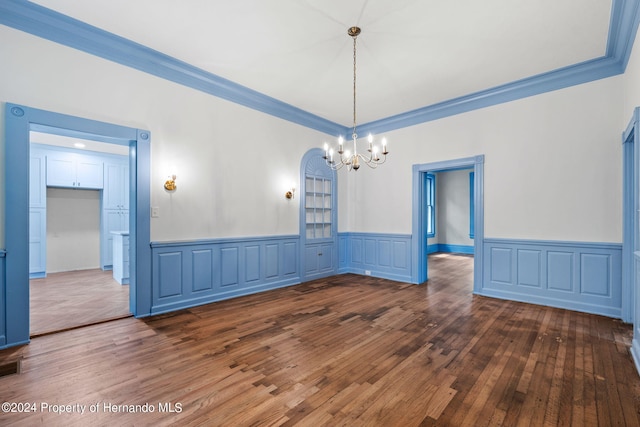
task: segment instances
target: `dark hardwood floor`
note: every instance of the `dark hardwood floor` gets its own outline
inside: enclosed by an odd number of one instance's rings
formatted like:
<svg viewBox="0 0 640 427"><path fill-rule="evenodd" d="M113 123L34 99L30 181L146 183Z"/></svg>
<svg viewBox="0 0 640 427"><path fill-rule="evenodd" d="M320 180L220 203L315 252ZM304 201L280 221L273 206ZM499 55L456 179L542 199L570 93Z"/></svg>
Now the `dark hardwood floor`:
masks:
<svg viewBox="0 0 640 427"><path fill-rule="evenodd" d="M32 426L149 425L265 426L270 425L337 426L533 426L550 425L599 426L640 424L640 380L629 355L632 327L610 318L471 295L473 258L448 255L430 256L430 281L419 286L368 277L344 275L141 320L129 318L35 338L27 347L0 352L0 359L22 357L22 373L0 378L0 401L35 404L36 413L0 413L0 425ZM50 412L53 405L86 405L84 414L58 414ZM69 406L66 410L80 410L81 406Z"/></svg>
<svg viewBox="0 0 640 427"><path fill-rule="evenodd" d="M113 272L99 269L91 269L48 274L46 278L30 280L30 336L36 336L115 319L131 316L129 309L129 285L119 285L113 278Z"/></svg>

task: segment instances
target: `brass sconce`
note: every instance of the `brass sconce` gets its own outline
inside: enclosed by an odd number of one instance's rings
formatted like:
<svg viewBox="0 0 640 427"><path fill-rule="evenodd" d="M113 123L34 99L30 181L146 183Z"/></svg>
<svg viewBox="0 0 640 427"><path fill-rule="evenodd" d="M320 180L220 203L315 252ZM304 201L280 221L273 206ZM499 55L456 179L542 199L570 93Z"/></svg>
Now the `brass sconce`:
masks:
<svg viewBox="0 0 640 427"><path fill-rule="evenodd" d="M290 189L285 193L285 198L289 200L294 198L295 189L295 185L292 185Z"/></svg>
<svg viewBox="0 0 640 427"><path fill-rule="evenodd" d="M175 174L171 174L164 184L164 186L165 190L169 191L173 191L176 190L177 187L175 182L176 178L177 178Z"/></svg>

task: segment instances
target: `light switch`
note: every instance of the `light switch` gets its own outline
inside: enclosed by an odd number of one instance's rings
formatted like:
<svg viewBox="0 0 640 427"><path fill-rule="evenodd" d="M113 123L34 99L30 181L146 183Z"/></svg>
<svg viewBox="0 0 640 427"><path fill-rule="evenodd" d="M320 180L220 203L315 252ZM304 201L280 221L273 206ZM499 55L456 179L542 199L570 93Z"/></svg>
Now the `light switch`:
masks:
<svg viewBox="0 0 640 427"><path fill-rule="evenodd" d="M160 216L159 211L159 207L152 207L151 210L151 217L154 218L158 218Z"/></svg>

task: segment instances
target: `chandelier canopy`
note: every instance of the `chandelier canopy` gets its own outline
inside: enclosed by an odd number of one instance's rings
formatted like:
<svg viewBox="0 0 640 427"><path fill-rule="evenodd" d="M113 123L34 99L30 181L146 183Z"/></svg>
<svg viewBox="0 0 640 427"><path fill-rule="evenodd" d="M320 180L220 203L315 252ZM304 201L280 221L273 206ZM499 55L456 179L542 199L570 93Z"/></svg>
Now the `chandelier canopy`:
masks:
<svg viewBox="0 0 640 427"><path fill-rule="evenodd" d="M356 106L356 43L357 37L361 32L361 28L354 26L348 29L347 34L353 38L353 128L352 135L353 153L345 149L345 140L341 135L339 138L337 152L326 143L324 145L324 158L328 166L335 170L338 170L345 166L350 171L352 170L357 171L361 164L365 164L371 168L375 168L386 161L386 157L388 153L387 146L387 142L384 137L381 142L382 148L374 144L373 135L369 134L367 139L368 143L367 154L365 155L358 153L357 148L357 144L358 136L356 132L357 123Z"/></svg>

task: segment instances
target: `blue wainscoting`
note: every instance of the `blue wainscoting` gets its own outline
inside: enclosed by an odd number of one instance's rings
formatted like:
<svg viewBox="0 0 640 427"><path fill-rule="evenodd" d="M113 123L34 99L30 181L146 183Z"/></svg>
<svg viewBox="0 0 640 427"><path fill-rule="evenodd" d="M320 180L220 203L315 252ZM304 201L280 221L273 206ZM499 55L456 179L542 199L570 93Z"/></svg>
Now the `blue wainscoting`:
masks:
<svg viewBox="0 0 640 427"><path fill-rule="evenodd" d="M0 249L0 350L7 345L6 334L6 323L5 309L6 301L4 296L6 291L5 280L5 273L6 251Z"/></svg>
<svg viewBox="0 0 640 427"><path fill-rule="evenodd" d="M338 239L339 243L339 273L352 273L377 277L398 281L411 283L411 235L370 233L339 233Z"/></svg>
<svg viewBox="0 0 640 427"><path fill-rule="evenodd" d="M300 283L299 258L300 249L299 236L282 236L203 240L180 242L152 242L152 314L161 313Z"/></svg>
<svg viewBox="0 0 640 427"><path fill-rule="evenodd" d="M526 302L604 315L617 318L621 318L621 280L622 244L575 242L514 240L506 239L484 239L484 275L480 295Z"/></svg>

